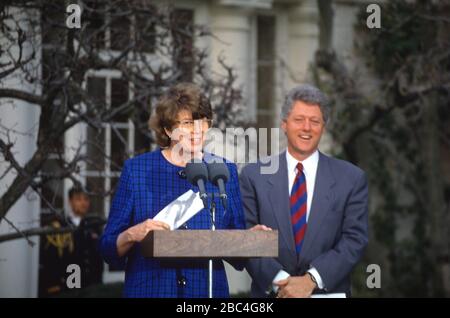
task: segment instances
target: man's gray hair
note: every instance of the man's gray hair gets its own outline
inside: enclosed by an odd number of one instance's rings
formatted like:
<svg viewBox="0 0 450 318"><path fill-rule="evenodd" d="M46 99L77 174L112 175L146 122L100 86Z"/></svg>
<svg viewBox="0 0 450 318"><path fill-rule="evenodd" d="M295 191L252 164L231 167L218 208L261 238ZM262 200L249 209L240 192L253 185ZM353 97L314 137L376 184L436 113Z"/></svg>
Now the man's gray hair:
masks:
<svg viewBox="0 0 450 318"><path fill-rule="evenodd" d="M281 111L281 119L284 120L287 118L293 106L296 101L301 101L307 104L311 104L318 105L321 110L323 117L324 122L327 123L329 119L330 115L330 105L327 96L316 87L308 84L304 84L297 86L290 90L287 95Z"/></svg>

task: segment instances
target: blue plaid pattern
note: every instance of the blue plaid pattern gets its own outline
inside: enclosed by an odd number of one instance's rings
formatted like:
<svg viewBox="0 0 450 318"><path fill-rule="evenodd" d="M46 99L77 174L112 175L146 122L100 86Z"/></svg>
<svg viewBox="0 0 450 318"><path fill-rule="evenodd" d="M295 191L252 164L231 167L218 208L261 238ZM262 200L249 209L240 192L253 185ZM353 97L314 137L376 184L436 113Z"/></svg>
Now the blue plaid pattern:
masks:
<svg viewBox="0 0 450 318"><path fill-rule="evenodd" d="M128 228L155 216L159 211L179 196L190 189L198 193L198 188L179 176L178 172L183 169L168 162L163 156L160 149L140 155L125 162L112 204L107 224L100 241L100 250L106 262L117 268L125 269L125 281L123 296L128 297L166 297L195 298L208 297L208 261L199 259L174 260L168 259L147 259L141 256L139 244L135 244L131 250L122 258L117 255L116 243L118 235ZM225 214L221 202L216 199L216 229L245 229L245 222L242 207L236 165L227 162L230 173L230 179L226 186L228 197L228 209ZM213 297L229 297L228 283L222 260L214 260L213 287ZM208 209L203 209L186 223L188 229L208 229L212 226ZM208 192L218 191L209 181L206 186Z"/></svg>

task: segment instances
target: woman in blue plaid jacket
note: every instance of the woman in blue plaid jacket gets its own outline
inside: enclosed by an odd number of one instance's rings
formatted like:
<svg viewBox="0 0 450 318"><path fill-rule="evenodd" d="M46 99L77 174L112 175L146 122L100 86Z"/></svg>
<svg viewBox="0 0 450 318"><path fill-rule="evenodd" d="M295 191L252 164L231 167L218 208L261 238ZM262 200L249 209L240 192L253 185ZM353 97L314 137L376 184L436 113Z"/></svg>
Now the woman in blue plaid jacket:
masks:
<svg viewBox="0 0 450 318"><path fill-rule="evenodd" d="M130 159L125 162L112 204L107 224L100 242L100 250L106 262L115 267L125 269L125 284L123 293L124 297L180 297L184 298L208 296L208 261L192 259L184 260L167 260L144 258L140 252L139 243L150 231L170 229L167 224L151 219L163 208L182 194L191 189L197 193L198 189L190 184L183 176L182 171L191 156L205 158L202 149L205 139L205 134L211 125L212 113L210 102L194 84L182 83L173 87L160 98L154 114L150 120L150 126L155 132L160 149ZM230 179L226 186L228 197L228 208L225 214L221 202L216 202L216 229L244 229L245 225L236 166L231 163L227 163L230 173ZM217 259L214 263L213 282L213 297L229 297L229 291L223 262ZM208 210L203 209L184 224L185 229L211 229L211 222ZM215 191L209 181L205 187L208 192ZM263 226L257 226L253 229L263 229Z"/></svg>

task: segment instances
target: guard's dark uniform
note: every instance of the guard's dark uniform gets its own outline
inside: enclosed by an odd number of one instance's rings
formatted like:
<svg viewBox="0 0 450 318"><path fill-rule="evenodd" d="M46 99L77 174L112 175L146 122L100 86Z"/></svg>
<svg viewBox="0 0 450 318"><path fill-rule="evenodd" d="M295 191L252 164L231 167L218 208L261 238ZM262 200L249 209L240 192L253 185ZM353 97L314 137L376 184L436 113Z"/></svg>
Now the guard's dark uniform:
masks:
<svg viewBox="0 0 450 318"><path fill-rule="evenodd" d="M79 225L73 235L75 243L75 249L73 255L73 263L78 264L81 269L81 284L82 288L91 285L102 283L103 261L100 255L98 247L98 241L102 233L101 225L105 222L100 218L93 216L87 216L82 219Z"/></svg>
<svg viewBox="0 0 450 318"><path fill-rule="evenodd" d="M62 291L67 290L66 281L69 274L65 272L69 264L76 264L80 266L81 274L81 288L96 284L102 284L103 261L98 250L98 240L102 232L102 226L104 222L101 218L94 216L85 216L77 227L69 220L54 214L43 216L41 222L42 226L52 226L58 228L72 226L76 229L72 232L59 234L45 235L41 236L39 271L39 297L48 297L55 296Z"/></svg>
<svg viewBox="0 0 450 318"><path fill-rule="evenodd" d="M73 254L75 250L74 241L72 233L66 233L46 235L42 235L40 239L39 276L39 297L50 297L58 294L62 291L66 289L66 269L68 265L72 263ZM54 214L43 214L41 217L41 226L51 226L57 228L67 227L69 224L61 216Z"/></svg>

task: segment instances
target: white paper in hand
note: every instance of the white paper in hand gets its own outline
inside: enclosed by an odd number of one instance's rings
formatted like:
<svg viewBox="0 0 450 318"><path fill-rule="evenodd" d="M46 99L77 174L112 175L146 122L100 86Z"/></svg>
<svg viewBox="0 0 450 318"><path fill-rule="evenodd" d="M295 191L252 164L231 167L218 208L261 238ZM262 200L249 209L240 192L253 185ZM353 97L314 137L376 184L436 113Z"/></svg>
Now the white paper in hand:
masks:
<svg viewBox="0 0 450 318"><path fill-rule="evenodd" d="M153 219L167 223L170 227L171 230L177 229L196 214L204 207L203 202L200 198L199 193L195 193L191 189L183 194L173 201L159 212Z"/></svg>

